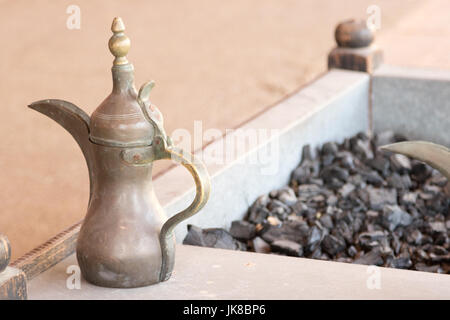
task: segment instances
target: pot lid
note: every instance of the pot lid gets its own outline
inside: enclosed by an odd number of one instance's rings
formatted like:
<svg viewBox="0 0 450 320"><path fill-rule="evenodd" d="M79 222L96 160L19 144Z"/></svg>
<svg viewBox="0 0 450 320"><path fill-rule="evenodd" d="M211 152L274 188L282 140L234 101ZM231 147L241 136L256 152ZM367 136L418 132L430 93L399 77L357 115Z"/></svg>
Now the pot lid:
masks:
<svg viewBox="0 0 450 320"><path fill-rule="evenodd" d="M110 51L115 57L112 68L113 88L111 93L98 107L91 115L90 124L90 139L93 143L115 147L134 147L151 145L155 132L154 124L147 120L144 115L142 108L146 108L145 110L148 115L155 120L162 123L162 117L158 109L151 105L148 99L149 91L153 85L153 81L144 85L139 92L145 92L145 97L140 97L136 90L134 83L134 68L127 58L127 54L130 48L130 39L124 34L125 28L122 18L116 17L113 22L111 28L113 34L108 43Z"/></svg>

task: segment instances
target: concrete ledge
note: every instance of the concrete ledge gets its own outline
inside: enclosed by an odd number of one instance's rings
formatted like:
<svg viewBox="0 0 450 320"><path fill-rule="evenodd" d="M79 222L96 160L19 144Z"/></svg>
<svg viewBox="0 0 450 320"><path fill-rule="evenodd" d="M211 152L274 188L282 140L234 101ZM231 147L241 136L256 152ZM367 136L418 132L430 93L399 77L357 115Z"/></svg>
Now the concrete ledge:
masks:
<svg viewBox="0 0 450 320"><path fill-rule="evenodd" d="M30 281L28 285L28 299L186 299L190 300L201 299L376 299L450 299L450 277L446 275L368 266L264 254L178 245L175 268L172 278L166 282L144 288L128 289L114 289L98 287L81 280L81 289L67 289L66 282L69 276L66 271L70 265L76 265L76 259L73 255ZM379 282L379 289L375 288Z"/></svg>
<svg viewBox="0 0 450 320"><path fill-rule="evenodd" d="M411 139L426 140L440 144L450 146L450 137L448 133L450 126L450 70L405 68L383 65L373 73L372 93L373 101L372 105L373 127L375 131L390 130L404 134Z"/></svg>
<svg viewBox="0 0 450 320"><path fill-rule="evenodd" d="M195 224L202 227L221 227L228 228L231 222L244 216L248 208L258 196L285 185L288 181L292 171L300 163L302 146L310 143L313 147L330 140L339 141L360 131L368 131L368 117L369 77L366 73L341 70L331 70L315 81L239 128L241 132L256 131L262 129L270 134L258 138L256 146L243 152L236 151L235 157L222 163L216 163L215 159L221 159L228 141L236 141L238 133L234 132L208 146L203 150L203 154L216 154L214 159L203 158L211 176L211 198L199 214L181 223L175 230L177 241L182 241L187 231L186 224ZM168 216L172 215L187 207L194 197L193 192L194 188L192 179L184 168L178 167L167 172L154 181L155 191Z"/></svg>

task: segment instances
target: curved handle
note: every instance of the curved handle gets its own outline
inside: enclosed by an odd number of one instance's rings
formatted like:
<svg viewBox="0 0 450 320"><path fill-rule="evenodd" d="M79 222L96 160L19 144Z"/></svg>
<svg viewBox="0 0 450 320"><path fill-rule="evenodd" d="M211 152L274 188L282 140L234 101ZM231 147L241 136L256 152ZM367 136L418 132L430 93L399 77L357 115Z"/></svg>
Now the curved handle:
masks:
<svg viewBox="0 0 450 320"><path fill-rule="evenodd" d="M181 149L174 147L168 147L164 153L164 158L173 160L181 164L190 172L194 179L196 187L196 194L194 199L188 207L182 211L176 214L167 220L161 229L160 234L160 242L162 254L162 263L160 275L160 281L164 281L169 279L174 265L174 249L173 230L179 223L195 214L200 210L201 210L208 200L211 188L209 175L203 163L191 154L186 152Z"/></svg>
<svg viewBox="0 0 450 320"><path fill-rule="evenodd" d="M137 99L145 118L154 126L155 136L153 140L152 147L143 149L140 155L135 153L140 151L132 150L128 150L122 153L122 156L125 161L136 164L149 162L160 159L171 159L182 164L190 172L194 179L196 186L196 195L189 207L168 219L161 229L159 237L162 255L162 262L160 276L160 281L164 281L170 279L174 264L174 260L175 242L173 238L173 229L182 221L192 216L202 209L209 197L211 185L208 173L203 163L191 154L173 146L172 141L166 134L163 127L163 119L162 115L156 107L152 105L149 99L150 92L155 85L153 81L149 81L141 86Z"/></svg>

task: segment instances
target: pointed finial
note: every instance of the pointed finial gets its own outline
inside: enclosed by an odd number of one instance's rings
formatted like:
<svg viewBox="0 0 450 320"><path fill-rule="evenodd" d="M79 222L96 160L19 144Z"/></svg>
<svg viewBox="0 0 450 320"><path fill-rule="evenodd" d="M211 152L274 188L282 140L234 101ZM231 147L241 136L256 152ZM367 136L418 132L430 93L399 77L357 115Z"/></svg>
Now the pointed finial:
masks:
<svg viewBox="0 0 450 320"><path fill-rule="evenodd" d="M108 43L110 51L115 57L113 64L116 65L121 65L128 64L128 60L127 60L126 56L130 48L130 39L124 34L125 28L123 21L120 17L116 17L113 21L111 28L113 35L109 40L109 43Z"/></svg>

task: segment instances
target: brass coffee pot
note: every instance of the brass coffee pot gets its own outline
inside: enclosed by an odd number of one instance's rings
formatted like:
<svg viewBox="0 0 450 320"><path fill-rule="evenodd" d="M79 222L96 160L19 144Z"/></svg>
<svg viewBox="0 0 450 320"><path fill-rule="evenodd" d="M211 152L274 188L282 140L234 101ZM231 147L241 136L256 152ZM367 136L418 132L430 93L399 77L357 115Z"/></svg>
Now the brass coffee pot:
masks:
<svg viewBox="0 0 450 320"><path fill-rule="evenodd" d="M83 277L88 281L99 286L112 287L138 287L154 284L169 279L173 270L175 251L175 239L172 231L177 224L198 212L207 202L210 191L210 180L205 166L192 155L173 146L171 139L164 131L162 114L149 100L150 91L154 85L152 81L145 83L137 93L134 84L134 67L128 61L126 56L130 47L130 40L124 33L124 24L120 18L115 18L111 28L113 35L109 41L109 49L115 57L112 68L113 84L112 92L89 117L85 112L73 104L62 100L44 100L32 103L29 107L46 115L60 124L73 136L82 150L89 170L90 192L88 209L78 237L76 250L77 258ZM152 182L152 162L159 159L171 159L182 164L193 176L196 186L196 195L191 205L186 209L167 220L163 211L154 193Z"/></svg>

